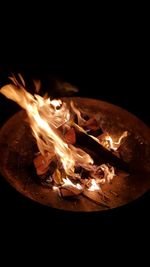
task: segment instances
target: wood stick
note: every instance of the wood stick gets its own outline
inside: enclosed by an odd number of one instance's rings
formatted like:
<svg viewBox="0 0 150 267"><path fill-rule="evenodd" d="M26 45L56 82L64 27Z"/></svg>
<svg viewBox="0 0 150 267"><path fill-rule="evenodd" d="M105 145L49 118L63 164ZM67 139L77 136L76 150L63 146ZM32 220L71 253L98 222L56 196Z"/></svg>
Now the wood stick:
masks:
<svg viewBox="0 0 150 267"><path fill-rule="evenodd" d="M84 147L88 149L88 152L95 160L100 161L101 165L103 163L108 163L113 166L117 168L117 169L121 169L127 171L127 172L131 172L131 168L130 168L129 164L128 164L120 158L118 157L112 152L108 150L99 143L97 142L87 134L83 132L81 132L77 127L76 129L76 135L77 145Z"/></svg>
<svg viewBox="0 0 150 267"><path fill-rule="evenodd" d="M98 192L94 191L84 190L82 194L84 196L95 203L106 208L110 208L110 206L106 204L106 203L101 200L99 195Z"/></svg>
<svg viewBox="0 0 150 267"><path fill-rule="evenodd" d="M83 189L79 189L70 185L65 185L59 188L60 190L61 196L63 197L76 196L82 193Z"/></svg>

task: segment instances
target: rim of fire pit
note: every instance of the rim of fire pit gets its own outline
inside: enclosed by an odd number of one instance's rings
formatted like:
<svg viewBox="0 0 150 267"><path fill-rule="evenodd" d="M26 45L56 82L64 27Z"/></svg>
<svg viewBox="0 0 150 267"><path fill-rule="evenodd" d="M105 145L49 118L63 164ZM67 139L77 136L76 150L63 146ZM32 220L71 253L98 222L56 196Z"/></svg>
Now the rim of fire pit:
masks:
<svg viewBox="0 0 150 267"><path fill-rule="evenodd" d="M23 110L17 113L8 120L0 130L0 154L3 155L0 159L0 170L6 181L14 187L18 191L25 196L39 203L53 208L70 211L83 211L87 212L92 211L100 211L115 208L126 204L136 199L141 196L150 189L150 129L142 121L132 114L122 108L106 102L99 100L87 98L73 97L63 98L61 99L69 103L72 99L80 109L87 114L96 114L103 129L113 135L121 134L125 130L129 131L129 136L126 142L122 146L121 154L123 159L130 162L134 167L137 166L137 173L126 175L123 172L119 171L110 184L106 184L101 187L103 191L107 196L109 198L104 200L100 194L99 197L101 204L98 204L81 195L76 198L66 199L59 197L58 194L48 187L41 184L37 181L35 171L32 165L35 149L35 143L29 126L26 120L26 114ZM104 202L107 205L103 205Z"/></svg>

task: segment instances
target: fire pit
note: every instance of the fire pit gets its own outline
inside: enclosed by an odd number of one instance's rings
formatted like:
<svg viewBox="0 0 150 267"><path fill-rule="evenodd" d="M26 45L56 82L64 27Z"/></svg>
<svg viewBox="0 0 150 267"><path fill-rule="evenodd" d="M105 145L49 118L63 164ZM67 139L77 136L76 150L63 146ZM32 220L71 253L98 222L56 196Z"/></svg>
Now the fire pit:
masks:
<svg viewBox="0 0 150 267"><path fill-rule="evenodd" d="M43 179L43 169L39 168L39 157L43 156L38 154L37 144L33 135L27 119L28 117L25 111L20 111L8 120L1 130L0 135L0 152L2 156L0 159L0 171L6 179L13 187L24 195L40 203L54 208L73 211L101 211L117 207L128 203L144 194L150 187L150 129L141 121L133 115L119 107L113 105L99 100L90 99L75 97L70 98L62 98L62 100L70 109L73 104L73 110L76 115L85 114L89 119L85 119L88 130L86 131L80 125L82 122L75 123L75 121L71 122L71 127L65 136L68 142L74 142L74 134L71 129L76 129L76 138L79 142L79 148L86 153L81 155L81 150L79 150L79 156L78 160L80 163L80 156L90 161L90 155L94 161L94 165L91 173L91 162L82 162L78 167L84 167L90 176L90 180L87 181L86 177L79 177L78 170L75 181L70 179L72 165L70 165L70 169L65 166L66 160L63 166L66 167L68 176L63 176L56 167L53 173L53 181ZM93 175L93 169L100 165L104 175L99 179ZM93 125L93 117L99 125L97 129L89 125ZM93 135L97 130L102 129L103 133L97 133L97 136ZM67 161L70 164L72 153ZM74 151L73 146L69 144L69 148ZM81 116L77 116L79 121L83 119ZM49 153L44 159L48 161ZM57 143L53 146L57 149Z"/></svg>

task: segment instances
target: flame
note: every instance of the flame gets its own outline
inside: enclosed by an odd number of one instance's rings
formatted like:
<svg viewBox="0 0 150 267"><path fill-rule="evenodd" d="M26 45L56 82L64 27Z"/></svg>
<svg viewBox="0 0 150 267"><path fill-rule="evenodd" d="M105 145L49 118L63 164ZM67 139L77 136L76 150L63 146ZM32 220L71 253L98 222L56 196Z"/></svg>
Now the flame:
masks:
<svg viewBox="0 0 150 267"><path fill-rule="evenodd" d="M127 137L128 133L127 131L124 131L122 135L119 137L118 141L113 140L113 138L107 133L103 134L102 144L105 148L110 149L116 151L119 147L121 144L122 139L126 137ZM98 138L90 134L87 133L89 132L85 130L81 127L85 125L86 121L86 120L82 118L80 110L76 108L73 102L74 101L71 101L71 107L75 114L77 115L78 125L74 123L73 125L79 130L83 132L89 136L96 141L96 142L101 143Z"/></svg>
<svg viewBox="0 0 150 267"><path fill-rule="evenodd" d="M77 125L72 119L72 115L69 110L66 103L56 99L51 100L50 98L41 96L37 94L33 95L26 91L25 87L25 83L21 75L18 74L21 84L14 76L10 78L13 83L5 86L0 89L0 92L8 98L14 101L22 107L26 111L31 129L37 142L37 145L42 156L47 160L49 155L54 154L61 163L60 169L64 168L66 178L62 178L63 183L60 187L68 187L74 189L83 191L85 186L90 191L96 191L101 190L99 184L111 181L115 175L114 168L103 164L99 166L94 165L93 160L88 153L79 148L67 143L66 142L62 132L63 127L66 129L72 127L72 126L78 130L83 132L88 135L88 132L81 127L85 125L86 121L82 118L81 113L71 100L70 105L73 111L77 115L78 123ZM106 133L102 138L102 142L97 138L89 134L89 136L107 148L116 151L119 147L123 138L127 136L127 130L119 137L118 141L114 141L110 135ZM82 181L82 185L78 183L73 183L67 176L81 180L80 174L75 173L75 168L80 166L90 172L91 172L87 184ZM35 81L36 92L39 91L41 85L39 81ZM55 183L52 187L54 191L60 193L59 187ZM101 170L105 174L102 176Z"/></svg>
<svg viewBox="0 0 150 267"><path fill-rule="evenodd" d="M64 178L62 179L64 183L63 186L64 187L72 187L76 188L80 190L82 190L82 186L78 183L76 184L72 183L72 181L67 177L68 178Z"/></svg>
<svg viewBox="0 0 150 267"><path fill-rule="evenodd" d="M107 180L108 183L114 178L115 174L114 168L112 167L109 168L106 164L103 164L99 167L103 170L104 174L103 182L106 182Z"/></svg>
<svg viewBox="0 0 150 267"><path fill-rule="evenodd" d="M14 101L20 105L24 109L25 109L28 116L29 121L33 134L36 139L39 150L42 155L45 156L46 152L50 152L54 151L56 155L60 160L67 175L75 176L74 170L76 165L89 169L91 168L91 164L93 164L93 159L85 152L81 149L77 148L72 145L67 144L64 140L61 132L59 129L59 127L65 124L69 123L70 113L68 109L66 104L60 100L50 100L50 98L44 98L36 94L34 96L27 92L23 86L17 83L14 77L15 85L10 84L5 86L1 88L0 92L10 99Z"/></svg>
<svg viewBox="0 0 150 267"><path fill-rule="evenodd" d="M55 192L60 196L61 196L59 188L57 186L53 186L52 188L54 192Z"/></svg>
<svg viewBox="0 0 150 267"><path fill-rule="evenodd" d="M118 141L114 141L112 137L109 135L107 135L105 140L109 142L110 149L114 150L115 152L119 147L123 138L127 137L128 133L127 131L124 131L122 135L119 137Z"/></svg>
<svg viewBox="0 0 150 267"><path fill-rule="evenodd" d="M100 188L96 182L95 179L91 179L91 184L89 188L87 189L90 191L95 191L100 190Z"/></svg>
<svg viewBox="0 0 150 267"><path fill-rule="evenodd" d="M79 109L76 108L73 102L72 100L70 103L72 109L77 116L78 121L78 125L81 125L79 126L84 125L85 121L82 117L81 115L81 111L80 113Z"/></svg>
<svg viewBox="0 0 150 267"><path fill-rule="evenodd" d="M115 140L114 139L114 138L107 133L105 133L100 136L98 137L100 138L93 137L95 138L93 139L102 145L109 150L117 151L121 144L122 140L123 139L128 136L128 132L126 131L124 131L120 137L119 137L117 141Z"/></svg>

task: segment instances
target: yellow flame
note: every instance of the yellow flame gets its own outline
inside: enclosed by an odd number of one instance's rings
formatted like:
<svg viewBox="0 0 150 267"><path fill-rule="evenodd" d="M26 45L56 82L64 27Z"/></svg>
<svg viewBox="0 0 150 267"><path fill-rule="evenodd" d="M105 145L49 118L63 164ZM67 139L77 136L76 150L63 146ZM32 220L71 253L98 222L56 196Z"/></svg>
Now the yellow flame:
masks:
<svg viewBox="0 0 150 267"><path fill-rule="evenodd" d="M20 83L19 83L15 76L11 77L10 78L14 85L10 84L5 86L0 89L0 92L8 98L14 101L20 105L26 111L33 134L37 142L37 145L41 154L47 159L47 155L52 153L56 155L61 162L64 169L67 175L73 178L81 178L80 175L74 172L76 166L80 166L85 169L89 171L93 171L94 169L93 160L88 153L79 148L77 148L70 144L66 143L60 128L72 126L78 130L83 132L88 135L89 134L82 128L86 121L82 118L81 113L75 106L73 102L70 103L72 109L77 116L78 120L78 125L72 120L71 115L66 103L55 99L51 100L50 98L46 97L42 97L36 94L33 95L25 90L25 83L21 75L19 73ZM115 175L114 168L104 164L97 167L104 171L103 179L96 180L96 176L93 175L90 179L90 187L88 183L88 191L94 191L101 190L99 184L106 182L110 182ZM118 149L120 145L123 138L127 136L127 130L119 137L118 141L114 141L110 135L105 133L102 141L102 145L105 146L105 142L107 142L106 148L116 150ZM74 184L68 177L66 178L62 178L63 182L63 187L70 187L75 188L79 190L84 190L84 186L78 183ZM60 194L59 187L54 185L52 189ZM36 91L38 91L40 87L40 83L35 83ZM100 143L99 139L91 135L89 135L92 138L96 141Z"/></svg>
<svg viewBox="0 0 150 267"><path fill-rule="evenodd" d="M119 137L118 141L113 140L113 138L107 133L104 134L104 137L102 141L103 141L102 144L104 146L108 149L112 149L112 150L116 151L119 147L123 138L126 137L127 137L128 133L127 131L124 131L122 135ZM85 124L86 120L85 120L82 118L80 110L76 107L75 106L72 100L70 103L72 109L77 116L78 121L78 125L74 123L73 124L79 131L83 132L89 136L97 142L100 143L99 139L96 137L92 135L88 134L88 132L81 127ZM107 141L107 145L103 143L106 141Z"/></svg>
<svg viewBox="0 0 150 267"><path fill-rule="evenodd" d="M76 188L80 190L82 190L82 186L78 183L76 184L72 183L72 181L67 177L68 178L64 178L62 179L64 183L63 186L63 187L67 186L65 187L70 187L68 186Z"/></svg>
<svg viewBox="0 0 150 267"><path fill-rule="evenodd" d="M119 137L118 141L114 141L112 137L108 135L106 136L105 140L109 142L110 148L111 149L115 151L119 148L120 145L123 138L126 137L127 137L128 133L127 131L124 131L122 135Z"/></svg>
<svg viewBox="0 0 150 267"><path fill-rule="evenodd" d="M100 166L104 173L104 179L103 177L104 180L102 181L106 182L107 180L108 183L113 179L115 175L115 171L113 167L109 168L106 164L103 164Z"/></svg>
<svg viewBox="0 0 150 267"><path fill-rule="evenodd" d="M107 133L104 133L98 138L91 136L93 139L102 145L109 150L117 151L121 144L123 138L127 137L128 136L128 132L126 131L124 131L120 137L119 137L117 141L115 136L115 138L111 136Z"/></svg>
<svg viewBox="0 0 150 267"><path fill-rule="evenodd" d="M75 113L77 116L78 121L78 125L81 125L79 126L84 125L85 121L82 117L81 115L81 111L80 113L79 109L77 109L77 106L76 108L73 102L73 101L71 101L70 104L72 109Z"/></svg>
<svg viewBox="0 0 150 267"><path fill-rule="evenodd" d="M94 160L85 152L81 149L77 148L72 145L67 144L64 140L59 128L61 126L68 123L70 118L70 114L66 104L60 100L50 100L50 98L44 98L36 94L34 96L27 92L22 85L17 86L9 84L1 88L0 92L10 99L17 103L26 110L29 120L30 125L33 132L33 134L36 139L39 150L43 156L48 152L54 151L56 155L61 161L66 174L73 176L75 175L74 172L75 165L77 165L89 169Z"/></svg>
<svg viewBox="0 0 150 267"><path fill-rule="evenodd" d="M100 188L97 184L95 180L96 179L91 179L91 184L89 188L87 189L90 191L95 191L100 190Z"/></svg>

